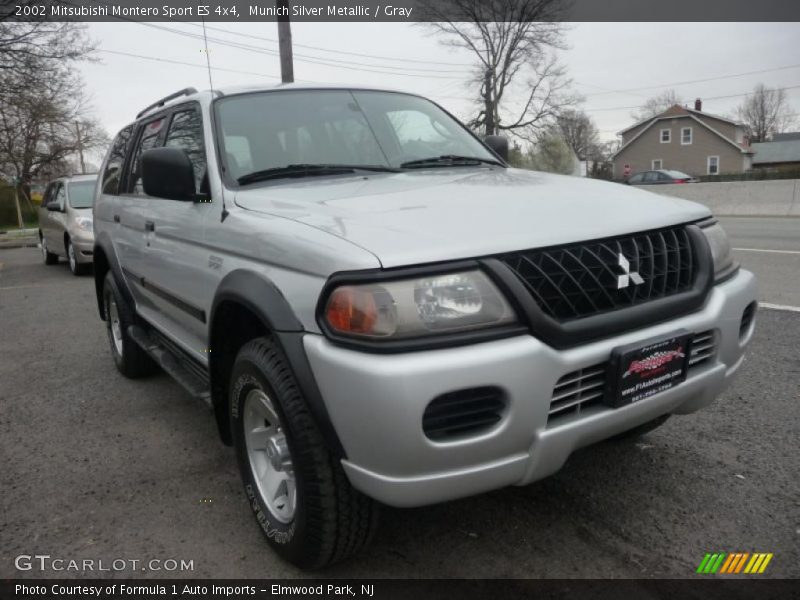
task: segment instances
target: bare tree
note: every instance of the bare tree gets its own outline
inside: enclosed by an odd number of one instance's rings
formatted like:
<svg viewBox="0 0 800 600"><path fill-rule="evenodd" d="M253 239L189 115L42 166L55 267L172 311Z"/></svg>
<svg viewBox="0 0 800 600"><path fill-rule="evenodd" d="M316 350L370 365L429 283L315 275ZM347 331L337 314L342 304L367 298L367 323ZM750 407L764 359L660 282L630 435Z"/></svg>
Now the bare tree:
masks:
<svg viewBox="0 0 800 600"><path fill-rule="evenodd" d="M590 160L599 143L599 133L592 119L584 112L572 108L564 111L556 117L554 127L572 150L580 160Z"/></svg>
<svg viewBox="0 0 800 600"><path fill-rule="evenodd" d="M737 110L737 116L744 124L752 142L763 142L769 140L776 133L780 133L791 128L794 123L793 111L787 100L786 92L782 89L769 89L762 84L758 84L754 89L753 93L747 96Z"/></svg>
<svg viewBox="0 0 800 600"><path fill-rule="evenodd" d="M17 92L20 88L20 78L24 78L26 84L32 83L32 77L38 83L52 76L66 65L77 60L88 60L95 45L87 37L85 24L70 22L16 22L0 17L0 82L0 100Z"/></svg>
<svg viewBox="0 0 800 600"><path fill-rule="evenodd" d="M630 115L634 120L639 121L652 118L663 112L674 105L682 105L685 101L673 90L667 90L659 94L646 100L638 110Z"/></svg>
<svg viewBox="0 0 800 600"><path fill-rule="evenodd" d="M475 65L470 82L478 92L480 103L479 113L468 124L490 136L505 131L528 141L534 140L537 132L567 107L575 103L576 97L568 92L570 82L554 53L563 47L563 26L555 21L564 14L565 0L423 0L426 18L433 20L428 25L444 36L443 44L468 50L474 55ZM512 91L519 91L522 101L513 106L509 98Z"/></svg>
<svg viewBox="0 0 800 600"><path fill-rule="evenodd" d="M31 180L61 174L68 163L79 151L90 152L103 146L108 141L105 132L91 117L83 82L71 67L75 60L82 59L91 48L82 25L58 23L19 23L0 19L0 176L13 180L27 192Z"/></svg>

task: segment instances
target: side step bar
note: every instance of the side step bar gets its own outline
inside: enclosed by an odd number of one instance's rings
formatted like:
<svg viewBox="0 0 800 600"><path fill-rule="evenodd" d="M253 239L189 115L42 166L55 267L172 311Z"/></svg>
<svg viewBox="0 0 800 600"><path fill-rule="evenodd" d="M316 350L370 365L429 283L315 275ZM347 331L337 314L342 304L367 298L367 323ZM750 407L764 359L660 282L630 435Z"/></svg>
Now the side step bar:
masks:
<svg viewBox="0 0 800 600"><path fill-rule="evenodd" d="M208 377L201 365L188 356L184 352L162 336L156 333L150 333L140 326L132 325L127 330L130 337L143 349L148 353L159 366L172 377L195 398L212 408L212 403Z"/></svg>

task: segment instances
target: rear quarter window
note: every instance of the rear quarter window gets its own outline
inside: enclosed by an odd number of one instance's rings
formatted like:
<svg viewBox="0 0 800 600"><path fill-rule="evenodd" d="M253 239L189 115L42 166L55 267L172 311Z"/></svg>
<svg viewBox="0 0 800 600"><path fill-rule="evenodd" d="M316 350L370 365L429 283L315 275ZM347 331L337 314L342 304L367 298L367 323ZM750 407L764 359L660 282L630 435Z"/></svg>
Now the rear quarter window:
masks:
<svg viewBox="0 0 800 600"><path fill-rule="evenodd" d="M123 170L126 154L130 139L133 127L129 125L119 133L113 142L103 174L102 181L102 191L104 194L117 195L119 192L120 181Z"/></svg>

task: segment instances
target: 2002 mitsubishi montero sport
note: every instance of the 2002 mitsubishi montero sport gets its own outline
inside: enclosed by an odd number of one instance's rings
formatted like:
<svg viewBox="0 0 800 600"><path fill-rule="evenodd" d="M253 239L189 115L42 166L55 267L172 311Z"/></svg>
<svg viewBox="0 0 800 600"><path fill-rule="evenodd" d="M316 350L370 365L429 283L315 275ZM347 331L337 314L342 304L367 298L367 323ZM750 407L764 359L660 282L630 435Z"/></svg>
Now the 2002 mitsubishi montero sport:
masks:
<svg viewBox="0 0 800 600"><path fill-rule="evenodd" d="M271 546L284 558L303 567L318 567L344 558L363 546L376 526L376 501L400 507L420 506L538 480L558 470L575 449L613 436L650 430L672 414L691 413L711 403L730 383L753 332L756 303L755 277L735 264L725 233L704 206L620 185L508 168L503 138L480 139L439 106L417 95L371 89L288 85L271 88L178 92L150 106L118 134L102 166L94 209L96 294L115 363L125 377L143 377L159 366L213 408L223 442L234 445L248 501Z"/></svg>

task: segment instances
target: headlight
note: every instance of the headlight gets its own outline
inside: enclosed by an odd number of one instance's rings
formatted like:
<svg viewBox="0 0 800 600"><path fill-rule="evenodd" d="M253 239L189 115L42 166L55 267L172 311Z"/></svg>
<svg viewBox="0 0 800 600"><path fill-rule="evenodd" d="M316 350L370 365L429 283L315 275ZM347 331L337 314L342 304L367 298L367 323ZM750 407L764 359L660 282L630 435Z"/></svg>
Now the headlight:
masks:
<svg viewBox="0 0 800 600"><path fill-rule="evenodd" d="M87 232L93 232L93 219L86 217L76 217L75 222L76 226L80 229Z"/></svg>
<svg viewBox="0 0 800 600"><path fill-rule="evenodd" d="M512 324L517 322L516 314L501 293L482 271L473 270L418 278L411 278L388 282L346 285L335 288L329 295L322 315L327 325L335 334L371 340L391 340L460 332Z"/></svg>
<svg viewBox="0 0 800 600"><path fill-rule="evenodd" d="M715 279L719 279L727 275L738 266L734 261L732 253L732 249L726 233L720 224L714 223L715 224L700 229L705 235L710 247L714 265Z"/></svg>

